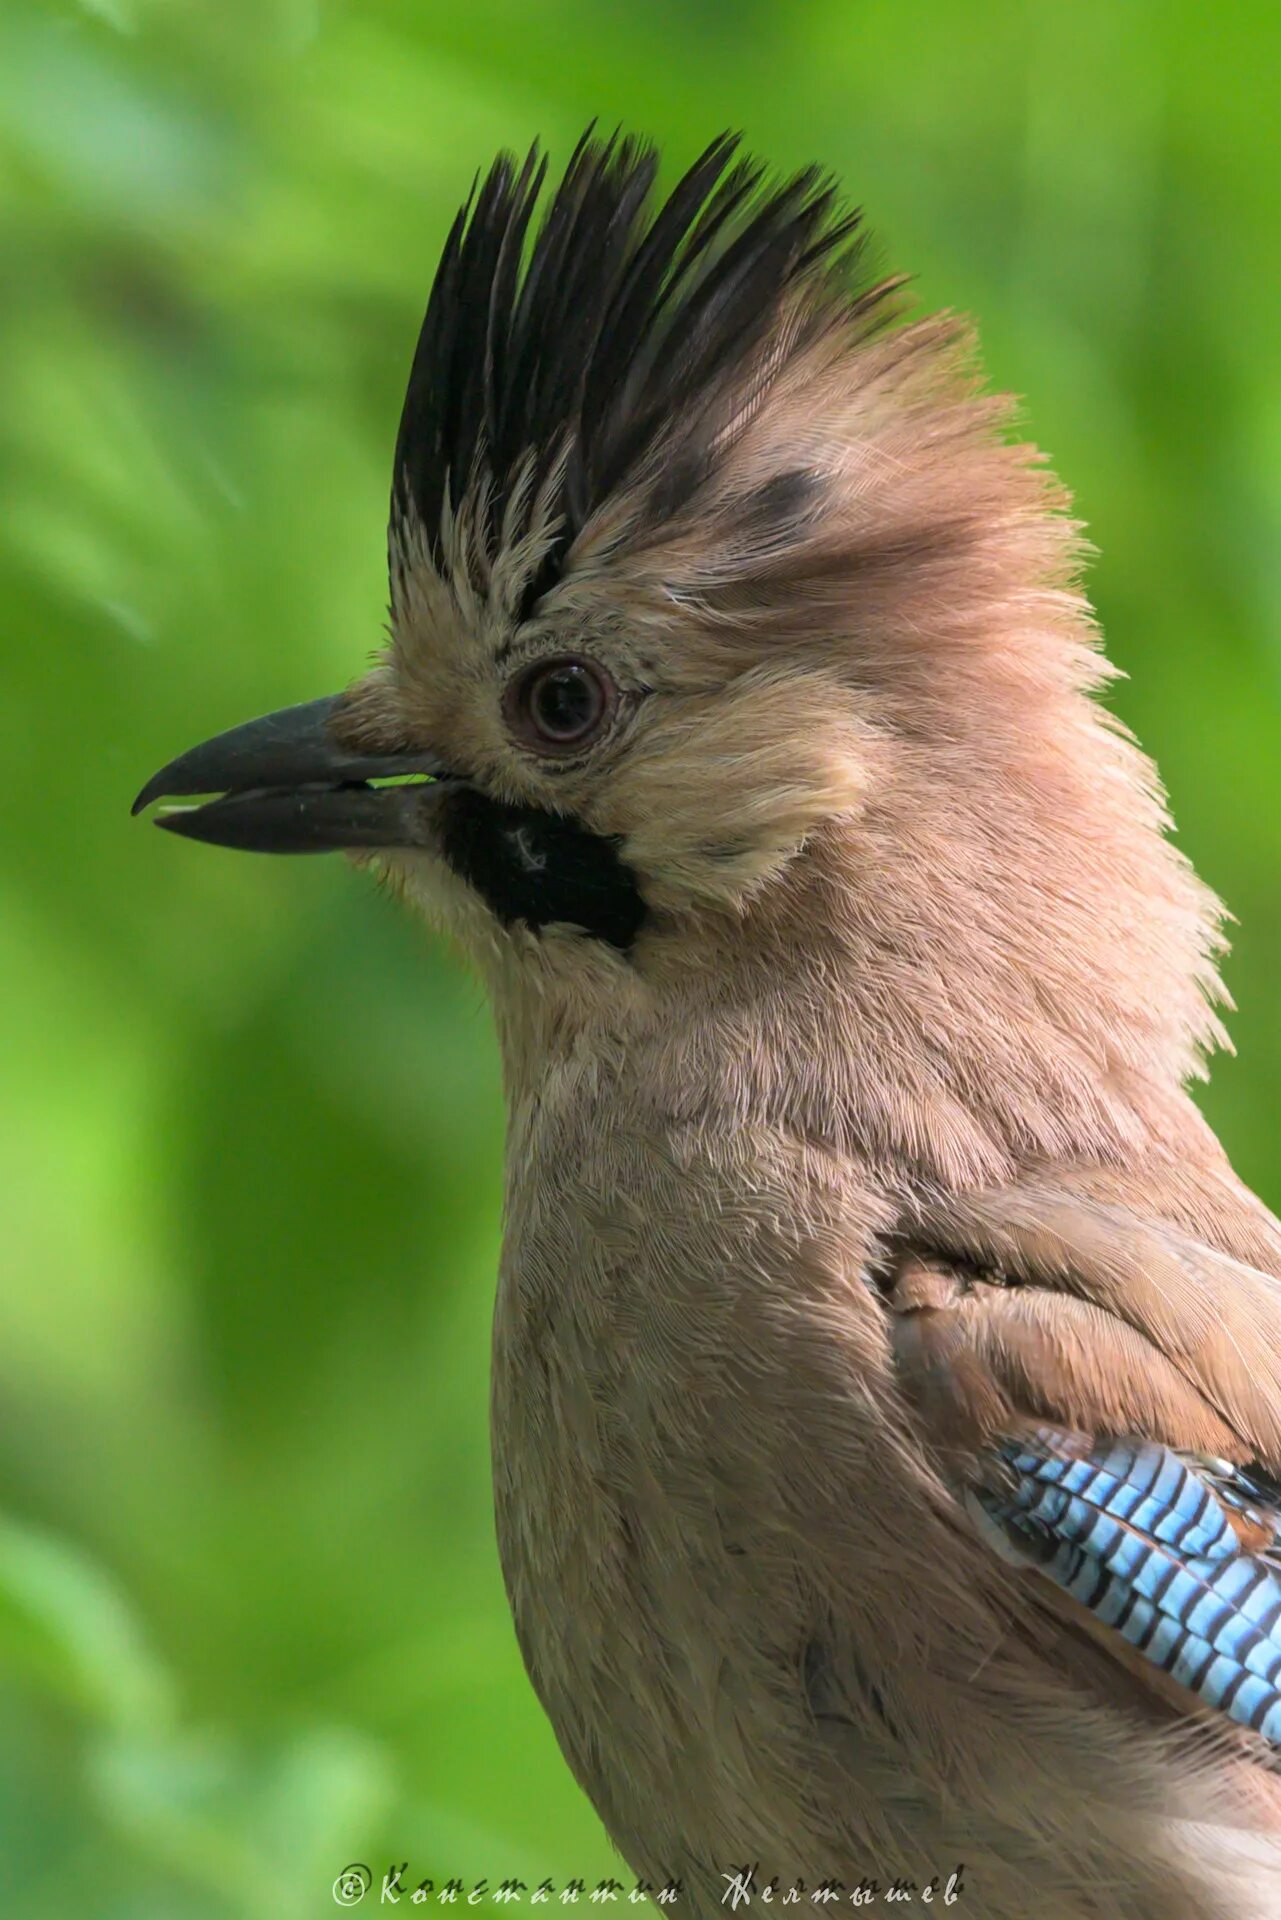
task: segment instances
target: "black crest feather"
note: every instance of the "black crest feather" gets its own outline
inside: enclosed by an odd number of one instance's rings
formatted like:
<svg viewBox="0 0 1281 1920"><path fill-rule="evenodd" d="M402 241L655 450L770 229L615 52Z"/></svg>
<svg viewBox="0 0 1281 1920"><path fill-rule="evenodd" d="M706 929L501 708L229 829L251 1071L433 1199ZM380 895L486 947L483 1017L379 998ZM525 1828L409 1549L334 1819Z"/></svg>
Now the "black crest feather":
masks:
<svg viewBox="0 0 1281 1920"><path fill-rule="evenodd" d="M767 187L763 166L738 157L738 137L726 134L715 139L656 210L651 207L658 160L653 148L632 138L596 139L589 130L579 142L529 241L548 165L535 146L523 163L501 154L459 213L448 235L416 347L395 449L392 495L392 535L413 506L440 567L444 511L479 483L484 541L491 546L513 488L532 457L534 490L564 458L554 541L523 596L526 611L555 580L572 540L593 512L661 445L662 467L653 512L672 513L696 491L712 459L717 401L745 371L799 288L812 295L802 310L798 341L839 302L845 309L872 303L881 290L858 282L858 215L838 210L834 186L814 168Z"/></svg>

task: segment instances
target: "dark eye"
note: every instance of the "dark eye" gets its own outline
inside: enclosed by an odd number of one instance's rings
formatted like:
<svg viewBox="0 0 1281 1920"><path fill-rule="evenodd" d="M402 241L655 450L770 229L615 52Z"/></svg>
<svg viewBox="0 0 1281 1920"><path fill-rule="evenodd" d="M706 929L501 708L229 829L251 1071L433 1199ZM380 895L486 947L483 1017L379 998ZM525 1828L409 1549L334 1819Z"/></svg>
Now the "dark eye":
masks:
<svg viewBox="0 0 1281 1920"><path fill-rule="evenodd" d="M617 692L611 679L596 663L575 657L541 661L517 677L509 688L505 703L509 724L525 743L544 752L563 751L586 744L602 730L613 713Z"/></svg>

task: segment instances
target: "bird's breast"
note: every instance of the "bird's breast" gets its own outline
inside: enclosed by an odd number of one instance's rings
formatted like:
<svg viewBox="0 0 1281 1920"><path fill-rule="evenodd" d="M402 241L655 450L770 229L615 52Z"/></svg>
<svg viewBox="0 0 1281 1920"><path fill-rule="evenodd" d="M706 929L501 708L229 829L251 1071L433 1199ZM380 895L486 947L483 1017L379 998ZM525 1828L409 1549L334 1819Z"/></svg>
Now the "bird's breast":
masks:
<svg viewBox="0 0 1281 1920"><path fill-rule="evenodd" d="M513 1136L521 1162L513 1168L495 1327L492 1411L497 1527L503 1567L525 1662L570 1763L630 1862L651 1877L675 1863L726 1861L780 1833L779 1808L797 1795L794 1758L813 1730L805 1676L821 1663L814 1627L824 1608L801 1527L822 1532L805 1453L824 1444L799 1438L810 1419L796 1376L797 1299L811 1224L805 1187L785 1178L779 1151L746 1168L738 1134L718 1153L683 1132L637 1134L622 1117L557 1112L549 1102ZM883 1344L870 1297L846 1304L879 1365ZM821 1271L810 1262L810 1287L844 1296L862 1283ZM816 1376L811 1400L820 1435L831 1384ZM831 1364L832 1338L814 1322L813 1342ZM828 1762L815 1753L808 1766L814 1778Z"/></svg>

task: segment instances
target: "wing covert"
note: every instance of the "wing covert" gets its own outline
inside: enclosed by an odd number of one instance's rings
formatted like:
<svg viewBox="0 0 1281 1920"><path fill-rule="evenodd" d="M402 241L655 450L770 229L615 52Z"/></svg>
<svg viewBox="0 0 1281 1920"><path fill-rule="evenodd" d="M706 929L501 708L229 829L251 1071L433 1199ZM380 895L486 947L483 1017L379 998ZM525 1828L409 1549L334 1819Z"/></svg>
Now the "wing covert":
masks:
<svg viewBox="0 0 1281 1920"><path fill-rule="evenodd" d="M1157 1667L1203 1702L1281 1745L1281 1580L1266 1554L1243 1546L1230 1507L1207 1476L1167 1447L1140 1441L1091 1442L1041 1427L991 1450L972 1495L1012 1548L1076 1600L1100 1624L1113 1629Z"/></svg>

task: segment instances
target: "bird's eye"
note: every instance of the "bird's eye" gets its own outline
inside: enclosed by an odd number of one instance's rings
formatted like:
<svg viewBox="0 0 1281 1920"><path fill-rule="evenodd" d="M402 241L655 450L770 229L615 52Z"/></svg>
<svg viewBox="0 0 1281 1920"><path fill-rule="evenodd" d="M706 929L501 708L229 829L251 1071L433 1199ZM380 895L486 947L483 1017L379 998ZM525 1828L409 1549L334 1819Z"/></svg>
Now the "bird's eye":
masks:
<svg viewBox="0 0 1281 1920"><path fill-rule="evenodd" d="M524 744L546 753L565 752L586 745L604 729L613 712L617 696L614 683L598 664L581 658L563 657L539 662L515 678L504 701L509 724Z"/></svg>

